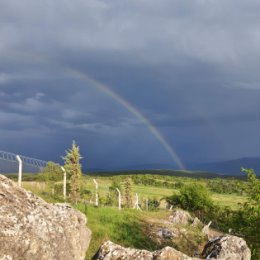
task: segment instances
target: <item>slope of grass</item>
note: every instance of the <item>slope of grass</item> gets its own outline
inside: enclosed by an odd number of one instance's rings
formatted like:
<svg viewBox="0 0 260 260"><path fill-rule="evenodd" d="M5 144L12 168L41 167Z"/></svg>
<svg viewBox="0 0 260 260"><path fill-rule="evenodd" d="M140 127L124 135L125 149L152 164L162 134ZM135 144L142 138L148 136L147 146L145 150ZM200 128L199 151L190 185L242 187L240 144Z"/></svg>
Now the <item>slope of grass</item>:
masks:
<svg viewBox="0 0 260 260"><path fill-rule="evenodd" d="M120 211L116 208L108 207L104 207L96 208L92 206L87 206L83 204L78 204L77 209L84 213L88 217L88 222L87 226L91 229L92 233L92 237L91 241L90 246L87 253L86 259L91 259L98 249L102 243L106 240L110 240L123 246L129 247L133 247L143 249L152 250L156 249L156 244L149 239L146 235L144 229L142 221L142 213L135 210L129 210L125 209Z"/></svg>
<svg viewBox="0 0 260 260"><path fill-rule="evenodd" d="M135 210L124 209L120 212L117 208L109 207L104 207L96 208L90 205L78 204L77 208L84 213L85 213L88 219L88 226L93 232L89 250L85 259L90 259L95 254L102 242L109 239L116 243L126 246L150 250L157 249L155 243L147 237L145 227L145 220L154 215L156 219L162 217L169 211L164 210L153 212L139 212ZM53 183L49 183L33 181L27 181L22 184L24 188L31 191L49 202L63 202L62 194L53 194ZM162 198L179 192L178 189L145 185L133 185L133 194L138 193L140 201L142 201L147 198L157 198L158 200ZM223 194L211 193L214 202L222 207L228 206L234 209L238 209L240 203L246 202L247 197L234 194ZM99 184L99 196L105 198L112 183L112 177L95 177ZM92 201L94 201L95 190L95 186L91 177L84 177L82 181L82 188L92 191ZM200 180L192 180L187 178L183 178L183 182L187 183L196 181L203 182ZM125 178L120 178L121 183L122 185ZM193 238L201 238L195 234ZM179 245L180 249L183 249L180 241ZM163 206L165 209L165 204Z"/></svg>

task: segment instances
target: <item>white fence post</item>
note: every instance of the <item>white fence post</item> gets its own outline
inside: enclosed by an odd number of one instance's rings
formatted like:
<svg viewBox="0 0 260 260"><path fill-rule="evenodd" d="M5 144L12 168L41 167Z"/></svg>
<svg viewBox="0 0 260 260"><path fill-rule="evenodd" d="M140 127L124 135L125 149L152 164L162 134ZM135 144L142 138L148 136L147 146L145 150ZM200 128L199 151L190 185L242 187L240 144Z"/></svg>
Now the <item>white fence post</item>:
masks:
<svg viewBox="0 0 260 260"><path fill-rule="evenodd" d="M118 193L118 209L121 210L121 193L119 189L117 187L116 189Z"/></svg>
<svg viewBox="0 0 260 260"><path fill-rule="evenodd" d="M64 202L66 199L66 191L67 179L66 172L65 168L61 166L61 168L64 174L63 183L63 190Z"/></svg>
<svg viewBox="0 0 260 260"><path fill-rule="evenodd" d="M142 210L141 209L139 206L139 198L137 192L135 197L136 197L135 203L133 208L138 210Z"/></svg>
<svg viewBox="0 0 260 260"><path fill-rule="evenodd" d="M16 155L16 158L19 164L18 179L18 186L20 186L21 188L22 184L22 169L23 163L19 155Z"/></svg>
<svg viewBox="0 0 260 260"><path fill-rule="evenodd" d="M94 178L93 181L95 183L96 189L96 199L95 204L98 208L99 203L98 198L98 184L96 180Z"/></svg>

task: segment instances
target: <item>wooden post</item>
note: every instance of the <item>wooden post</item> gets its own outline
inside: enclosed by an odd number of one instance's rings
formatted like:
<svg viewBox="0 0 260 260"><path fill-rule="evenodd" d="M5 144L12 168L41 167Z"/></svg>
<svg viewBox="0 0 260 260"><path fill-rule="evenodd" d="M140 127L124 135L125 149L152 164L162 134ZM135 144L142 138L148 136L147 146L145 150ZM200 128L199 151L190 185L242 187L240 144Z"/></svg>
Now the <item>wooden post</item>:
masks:
<svg viewBox="0 0 260 260"><path fill-rule="evenodd" d="M63 193L64 201L66 201L66 191L67 179L66 172L65 168L61 166L61 168L64 174L63 183Z"/></svg>
<svg viewBox="0 0 260 260"><path fill-rule="evenodd" d="M18 179L18 186L20 186L21 188L22 184L22 168L23 164L21 159L19 155L16 155L16 158L19 164Z"/></svg>
<svg viewBox="0 0 260 260"><path fill-rule="evenodd" d="M97 206L97 208L99 204L98 197L98 184L96 180L94 178L93 181L95 183L96 191L96 195L95 206Z"/></svg>
<svg viewBox="0 0 260 260"><path fill-rule="evenodd" d="M149 211L149 201L147 197L146 202L146 210Z"/></svg>
<svg viewBox="0 0 260 260"><path fill-rule="evenodd" d="M118 193L118 209L121 210L121 193L119 189L117 187L116 189Z"/></svg>

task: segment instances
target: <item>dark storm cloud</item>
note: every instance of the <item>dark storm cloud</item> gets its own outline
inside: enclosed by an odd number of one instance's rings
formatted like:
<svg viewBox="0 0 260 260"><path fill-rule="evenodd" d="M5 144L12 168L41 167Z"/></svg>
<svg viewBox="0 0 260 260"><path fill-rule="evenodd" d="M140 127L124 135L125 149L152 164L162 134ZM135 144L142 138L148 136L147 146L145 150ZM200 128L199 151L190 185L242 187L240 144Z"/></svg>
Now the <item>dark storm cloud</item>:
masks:
<svg viewBox="0 0 260 260"><path fill-rule="evenodd" d="M166 0L160 1L118 1L78 0L71 2L66 0L37 2L33 1L2 0L0 4L0 99L1 140L2 149L17 150L22 154L38 142L41 150L33 148L34 153L43 158L57 157L70 143L72 138L78 140L84 152L88 153L93 166L154 162L169 162L171 158L157 140L137 118L115 100L105 94L90 81L84 80L76 75L75 71L81 72L105 84L129 102L152 122L157 127L185 161L206 160L217 158L232 158L249 154L256 156L260 154L253 142L259 140L257 132L260 128L260 76L259 72L260 60L260 6L258 1L212 1L196 0L191 2ZM17 135L21 136L22 140L17 141ZM243 149L247 142L247 148Z"/></svg>

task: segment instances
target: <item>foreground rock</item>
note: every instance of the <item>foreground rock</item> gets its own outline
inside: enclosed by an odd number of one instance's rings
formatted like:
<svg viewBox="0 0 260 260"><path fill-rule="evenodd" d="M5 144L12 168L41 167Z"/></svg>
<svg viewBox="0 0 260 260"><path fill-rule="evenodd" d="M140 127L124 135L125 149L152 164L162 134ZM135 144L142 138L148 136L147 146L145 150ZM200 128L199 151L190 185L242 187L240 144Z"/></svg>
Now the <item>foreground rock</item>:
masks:
<svg viewBox="0 0 260 260"><path fill-rule="evenodd" d="M84 215L67 205L61 204L56 204L52 205L37 197L31 193L19 187L12 181L0 174L0 260L83 260L90 241L91 234L90 230L86 228L86 218Z"/></svg>
<svg viewBox="0 0 260 260"><path fill-rule="evenodd" d="M96 254L92 259L99 260L131 260L135 259L144 260L200 260L204 259L213 260L250 260L251 256L250 250L247 246L245 241L239 237L231 236L223 236L208 242L202 254L202 258L198 258L190 257L175 249L171 247L166 247L160 250L152 252L146 250L142 250L130 248L126 248L109 241L104 242Z"/></svg>
<svg viewBox="0 0 260 260"><path fill-rule="evenodd" d="M208 259L230 260L250 260L251 258L251 253L245 241L241 238L235 236L227 235L225 236L221 236L209 241L205 247L203 253L202 252L202 257Z"/></svg>
<svg viewBox="0 0 260 260"><path fill-rule="evenodd" d="M131 260L135 259L142 260L200 260L197 258L192 258L170 247L165 247L164 249L153 252L150 252L146 250L142 250L130 248L125 248L110 241L106 241L106 242L102 244L98 252L97 253L94 257L94 259L99 260Z"/></svg>

